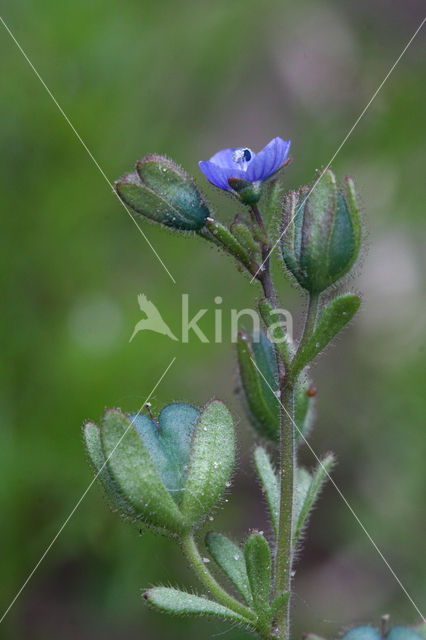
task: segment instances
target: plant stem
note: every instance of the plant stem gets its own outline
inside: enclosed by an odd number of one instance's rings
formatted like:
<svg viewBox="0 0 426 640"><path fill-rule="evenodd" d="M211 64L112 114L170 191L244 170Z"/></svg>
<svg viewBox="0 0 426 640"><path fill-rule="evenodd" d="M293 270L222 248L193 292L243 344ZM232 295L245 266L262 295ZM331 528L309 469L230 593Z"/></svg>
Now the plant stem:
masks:
<svg viewBox="0 0 426 640"><path fill-rule="evenodd" d="M315 328L318 312L320 296L319 294L311 294L309 295L307 312L305 324L302 336L295 357L305 346L307 342L310 338Z"/></svg>
<svg viewBox="0 0 426 640"><path fill-rule="evenodd" d="M286 603L276 616L276 622L279 629L279 636L281 640L288 640L290 636L290 615L293 550L292 538L293 534L293 517L294 479L296 466L294 408L294 387L296 380L292 377L291 367L282 380L281 385L281 424L280 509L276 557L275 586L275 597L287 592L290 594ZM309 296L306 319L302 337L293 360L309 339L315 327L319 303L319 294Z"/></svg>
<svg viewBox="0 0 426 640"><path fill-rule="evenodd" d="M290 640L290 621L291 589L293 554L293 518L294 480L296 465L294 414L294 389L296 380L292 374L291 365L284 362L279 351L276 346L276 352L281 394L281 431L280 454L280 510L276 552L274 598L288 593L289 597L276 615L273 625L278 628L280 640ZM261 249L263 268L256 276L262 285L265 297L277 308L278 303L271 276L269 255L270 249L268 238L262 218L257 205L252 205L251 210L252 217L258 226L262 236ZM319 294L312 294L309 298L305 324L302 336L295 356L305 345L315 328L319 302Z"/></svg>
<svg viewBox="0 0 426 640"><path fill-rule="evenodd" d="M262 268L257 275L257 279L261 282L264 292L266 298L270 300L273 305L277 308L277 299L270 272L270 247L267 238L267 234L263 220L260 212L258 206L255 204L251 206L251 213L261 232L263 238L261 245Z"/></svg>
<svg viewBox="0 0 426 640"><path fill-rule="evenodd" d="M284 378L281 388L281 434L280 457L280 508L276 556L275 579L275 597L287 593L291 594L292 548L293 508L295 459L294 417L294 386L288 378ZM283 640L288 640L290 629L290 595L283 608L277 614L276 620L280 633L279 637Z"/></svg>
<svg viewBox="0 0 426 640"><path fill-rule="evenodd" d="M189 533L181 538L182 547L187 558L200 579L207 588L222 604L245 618L247 622L255 626L256 620L256 614L225 591L210 572L206 566L196 544L192 533Z"/></svg>

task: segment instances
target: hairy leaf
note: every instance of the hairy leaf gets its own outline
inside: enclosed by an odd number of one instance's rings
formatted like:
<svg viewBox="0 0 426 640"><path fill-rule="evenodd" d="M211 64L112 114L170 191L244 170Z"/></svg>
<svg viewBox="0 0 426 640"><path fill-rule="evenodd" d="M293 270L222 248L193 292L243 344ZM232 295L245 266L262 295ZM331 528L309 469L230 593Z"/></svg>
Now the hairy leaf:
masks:
<svg viewBox="0 0 426 640"><path fill-rule="evenodd" d="M293 362L292 372L294 377L317 356L352 318L360 306L360 298L354 294L347 293L337 297L329 303L320 316L313 334L303 349L298 353Z"/></svg>
<svg viewBox="0 0 426 640"><path fill-rule="evenodd" d="M295 545L299 539L313 505L317 499L322 488L327 479L334 462L334 457L332 454L328 454L318 465L313 474L311 480L309 474L308 474L310 481L305 486L305 495L295 519L293 534L293 544Z"/></svg>
<svg viewBox="0 0 426 640"><path fill-rule="evenodd" d="M247 604L251 604L252 600L249 582L246 567L244 554L236 544L228 538L222 534L214 532L209 532L206 536L206 545L210 553L218 565L229 579L243 596Z"/></svg>
<svg viewBox="0 0 426 640"><path fill-rule="evenodd" d="M247 623L247 620L227 607L201 596L196 595L173 588L163 587L154 587L143 593L144 599L153 607L164 613L180 616L185 616L189 615L198 616L210 615L225 619Z"/></svg>
<svg viewBox="0 0 426 640"><path fill-rule="evenodd" d="M277 537L278 531L279 510L280 494L279 481L268 454L264 448L259 446L255 449L254 458L255 467L261 482L267 502L275 534Z"/></svg>

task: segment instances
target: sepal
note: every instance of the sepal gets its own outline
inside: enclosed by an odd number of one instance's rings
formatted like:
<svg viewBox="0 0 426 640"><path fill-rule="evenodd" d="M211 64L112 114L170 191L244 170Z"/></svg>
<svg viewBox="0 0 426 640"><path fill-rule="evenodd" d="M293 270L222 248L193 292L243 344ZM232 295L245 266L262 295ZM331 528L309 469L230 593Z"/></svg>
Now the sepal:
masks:
<svg viewBox="0 0 426 640"><path fill-rule="evenodd" d="M118 410L108 410L102 420L100 432L102 448L107 464L109 472L119 492L131 506L137 515L137 519L174 534L182 534L188 526L178 508L164 484L145 445L137 432L133 422Z"/></svg>
<svg viewBox="0 0 426 640"><path fill-rule="evenodd" d="M214 400L208 403L200 415L196 425L192 441L185 489L181 507L181 511L185 519L195 524L203 519L212 508L216 505L226 488L233 470L235 462L235 432L232 416L224 404L218 400Z"/></svg>
<svg viewBox="0 0 426 640"><path fill-rule="evenodd" d="M245 205L252 205L257 203L262 195L265 182L259 181L250 182L240 178L229 178L228 183L236 197Z"/></svg>

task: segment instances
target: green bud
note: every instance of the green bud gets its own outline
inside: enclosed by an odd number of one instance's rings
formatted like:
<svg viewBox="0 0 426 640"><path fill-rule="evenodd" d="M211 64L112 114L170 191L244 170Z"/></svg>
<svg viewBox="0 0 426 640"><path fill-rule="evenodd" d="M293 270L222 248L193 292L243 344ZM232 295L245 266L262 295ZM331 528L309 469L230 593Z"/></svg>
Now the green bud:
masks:
<svg viewBox="0 0 426 640"><path fill-rule="evenodd" d="M281 406L279 398L279 388L278 371L274 346L262 331L251 337L251 342L243 332L238 333L237 344L237 350L239 370L247 412L252 425L262 437L275 441L279 441L280 435L280 426ZM306 434L312 421L312 413L313 398L309 392L310 382L303 373L298 377L295 387L295 412L296 438L300 438L302 434Z"/></svg>
<svg viewBox="0 0 426 640"><path fill-rule="evenodd" d="M225 489L234 465L235 452L233 417L221 402L213 400L201 411L187 403L174 403L167 406L161 411L158 420L140 414L126 415L117 410L107 410L99 428L92 423L87 423L84 428L86 447L93 466L113 506L126 516L145 523L152 528L174 535L181 535L195 527L217 503Z"/></svg>
<svg viewBox="0 0 426 640"><path fill-rule="evenodd" d="M156 154L151 154L141 159L137 164L135 173L127 174L115 182L115 187L118 194L125 204L130 206L136 212L152 220L178 230L199 230L204 226L206 219L209 215L209 210L202 195L198 189L195 183L181 167L167 158Z"/></svg>
<svg viewBox="0 0 426 640"><path fill-rule="evenodd" d="M302 187L297 193L292 191L287 194L284 202L282 223L284 232L281 241L282 254L286 266L303 288L314 294L322 292L349 272L356 260L359 252L361 237L361 230L358 205L353 182L347 177L343 190L337 187L335 175L327 169L320 179L310 187Z"/></svg>

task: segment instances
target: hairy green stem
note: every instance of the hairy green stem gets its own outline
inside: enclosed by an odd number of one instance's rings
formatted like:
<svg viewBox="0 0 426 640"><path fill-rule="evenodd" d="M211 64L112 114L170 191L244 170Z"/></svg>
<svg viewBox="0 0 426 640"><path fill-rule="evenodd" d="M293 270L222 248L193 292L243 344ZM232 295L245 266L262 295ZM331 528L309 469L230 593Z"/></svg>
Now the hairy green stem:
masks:
<svg viewBox="0 0 426 640"><path fill-rule="evenodd" d="M297 351L293 360L296 358L297 354L303 350L306 344L310 338L315 328L318 312L319 307L320 295L318 294L310 294L309 296L308 303L306 319L302 337L301 338Z"/></svg>
<svg viewBox="0 0 426 640"><path fill-rule="evenodd" d="M199 578L209 591L225 606L247 619L247 622L255 626L256 620L256 615L247 607L241 603L224 590L207 568L197 546L192 533L187 533L181 540L182 547L188 560L197 574Z"/></svg>
<svg viewBox="0 0 426 640"><path fill-rule="evenodd" d="M294 480L296 465L294 407L294 386L296 381L291 374L291 365L281 383L281 440L280 489L280 509L276 555L275 588L275 598L287 592L289 596L285 604L277 614L275 621L278 627L280 640L288 640L290 636L290 622L291 588L293 555L292 540L293 520ZM309 298L306 319L302 337L295 356L305 345L315 328L319 304L319 295L311 295Z"/></svg>
<svg viewBox="0 0 426 640"><path fill-rule="evenodd" d="M281 402L280 480L280 508L275 563L275 574L274 597L279 597L288 592L288 597L284 604L276 613L274 625L278 632L280 640L290 640L290 617L293 552L292 544L293 522L294 481L296 465L294 409L294 389L296 380L291 371L291 365L275 347L280 382ZM252 218L257 224L262 235L261 248L263 269L256 276L262 285L265 297L277 309L278 303L270 272L270 248L263 220L257 205L252 205L251 210ZM303 348L314 331L315 327L319 304L319 295L312 294L309 298L305 324L302 336L296 354Z"/></svg>
<svg viewBox="0 0 426 640"><path fill-rule="evenodd" d="M257 224L263 237L261 244L261 251L262 265L256 277L261 282L264 292L266 298L270 300L273 305L277 308L277 299L270 272L270 247L267 238L267 232L260 212L258 207L255 203L251 208L252 217Z"/></svg>
<svg viewBox="0 0 426 640"><path fill-rule="evenodd" d="M280 507L276 553L275 578L275 592L273 596L277 597L285 593L290 593L291 584L292 558L293 553L292 546L293 509L294 483L295 457L294 418L294 386L288 379L284 378L281 388L281 432L280 455ZM279 631L279 637L283 640L288 640L290 632L290 594L285 604L277 613L276 620Z"/></svg>

